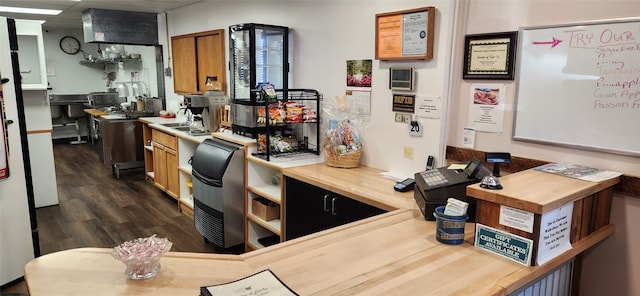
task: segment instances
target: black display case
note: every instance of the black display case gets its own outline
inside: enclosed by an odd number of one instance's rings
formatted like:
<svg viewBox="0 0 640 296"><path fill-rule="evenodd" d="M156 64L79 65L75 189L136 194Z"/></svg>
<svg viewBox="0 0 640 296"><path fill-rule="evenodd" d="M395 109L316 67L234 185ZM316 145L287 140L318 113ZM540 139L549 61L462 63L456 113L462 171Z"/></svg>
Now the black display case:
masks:
<svg viewBox="0 0 640 296"><path fill-rule="evenodd" d="M255 100L255 93L250 92L260 83L270 83L277 89L287 89L289 66L288 56L289 46L289 31L288 27L250 23L229 26L230 66L230 100L241 100L246 101L251 99Z"/></svg>

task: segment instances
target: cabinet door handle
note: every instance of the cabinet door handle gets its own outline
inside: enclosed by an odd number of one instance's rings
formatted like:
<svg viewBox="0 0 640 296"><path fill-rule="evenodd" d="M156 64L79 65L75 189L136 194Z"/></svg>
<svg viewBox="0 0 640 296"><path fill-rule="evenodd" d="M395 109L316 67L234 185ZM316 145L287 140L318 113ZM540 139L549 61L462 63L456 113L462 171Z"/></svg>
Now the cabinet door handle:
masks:
<svg viewBox="0 0 640 296"><path fill-rule="evenodd" d="M337 213L335 207L335 203L337 199L337 197L333 197L331 203L332 203L331 210L332 215L337 215Z"/></svg>
<svg viewBox="0 0 640 296"><path fill-rule="evenodd" d="M325 194L323 198L324 200L324 210L325 212L329 212L328 203L327 204L327 199L329 196L327 193L326 196Z"/></svg>

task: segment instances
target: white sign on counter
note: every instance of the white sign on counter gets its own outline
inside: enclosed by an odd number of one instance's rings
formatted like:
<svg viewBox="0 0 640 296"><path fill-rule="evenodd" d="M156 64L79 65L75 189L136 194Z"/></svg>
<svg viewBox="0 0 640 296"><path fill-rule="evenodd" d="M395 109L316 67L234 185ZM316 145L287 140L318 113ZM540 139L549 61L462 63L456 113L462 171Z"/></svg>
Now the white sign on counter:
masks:
<svg viewBox="0 0 640 296"><path fill-rule="evenodd" d="M570 236L573 207L573 202L558 208L543 214L541 218L541 225L537 257L537 264L541 265L566 251L571 249Z"/></svg>
<svg viewBox="0 0 640 296"><path fill-rule="evenodd" d="M293 291L280 280L271 270L267 269L247 277L238 280L223 284L201 287L200 291L200 295L210 296L217 295L251 296L275 295L282 296L297 296L298 294Z"/></svg>

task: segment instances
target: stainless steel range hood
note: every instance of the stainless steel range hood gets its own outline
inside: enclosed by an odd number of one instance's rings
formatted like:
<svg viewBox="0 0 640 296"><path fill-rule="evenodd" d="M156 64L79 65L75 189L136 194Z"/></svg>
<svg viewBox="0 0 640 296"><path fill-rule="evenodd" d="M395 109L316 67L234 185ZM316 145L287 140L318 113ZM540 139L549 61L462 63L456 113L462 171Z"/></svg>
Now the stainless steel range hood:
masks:
<svg viewBox="0 0 640 296"><path fill-rule="evenodd" d="M88 43L101 43L118 44L141 45L158 45L158 27L157 14L151 13L136 12L90 8L82 12L84 37L84 41Z"/></svg>

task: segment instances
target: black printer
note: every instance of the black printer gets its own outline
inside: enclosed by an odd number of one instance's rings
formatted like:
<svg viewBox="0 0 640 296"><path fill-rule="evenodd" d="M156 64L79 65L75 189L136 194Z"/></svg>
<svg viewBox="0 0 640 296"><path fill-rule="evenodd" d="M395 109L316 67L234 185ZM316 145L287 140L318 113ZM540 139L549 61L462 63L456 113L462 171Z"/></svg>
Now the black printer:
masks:
<svg viewBox="0 0 640 296"><path fill-rule="evenodd" d="M447 167L443 167L419 172L415 174L414 198L424 218L431 221L435 220L433 213L436 207L446 205L448 198L452 197L465 202L469 204L467 212L469 216L468 222L475 222L475 198L466 196L466 188L468 185L480 182L484 176L492 174L478 159L471 159L466 165L464 169L450 169Z"/></svg>

